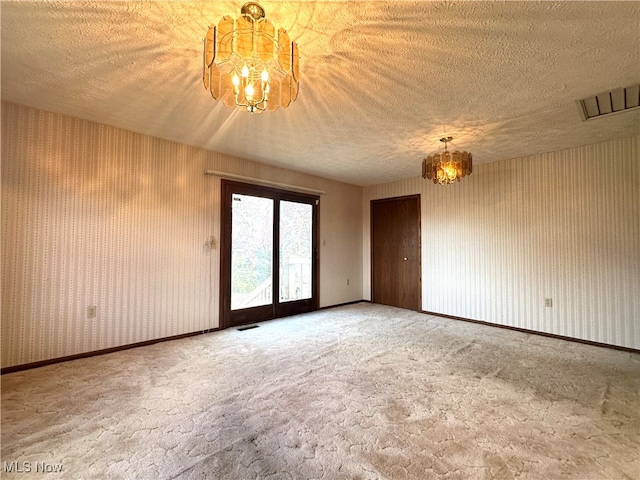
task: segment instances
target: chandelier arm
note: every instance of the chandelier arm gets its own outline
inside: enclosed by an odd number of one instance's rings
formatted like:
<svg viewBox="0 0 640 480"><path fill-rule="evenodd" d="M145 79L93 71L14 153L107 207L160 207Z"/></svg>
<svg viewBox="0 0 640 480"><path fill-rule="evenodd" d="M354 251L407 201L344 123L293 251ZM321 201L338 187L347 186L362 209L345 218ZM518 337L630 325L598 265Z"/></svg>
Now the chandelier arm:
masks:
<svg viewBox="0 0 640 480"><path fill-rule="evenodd" d="M253 107L257 108L261 110L263 110L267 107L259 108L258 105L265 103L267 100L264 93L263 94L260 100L251 103L247 102L248 103L242 103L238 101L239 92L234 94L235 98L235 102L237 106L244 107Z"/></svg>

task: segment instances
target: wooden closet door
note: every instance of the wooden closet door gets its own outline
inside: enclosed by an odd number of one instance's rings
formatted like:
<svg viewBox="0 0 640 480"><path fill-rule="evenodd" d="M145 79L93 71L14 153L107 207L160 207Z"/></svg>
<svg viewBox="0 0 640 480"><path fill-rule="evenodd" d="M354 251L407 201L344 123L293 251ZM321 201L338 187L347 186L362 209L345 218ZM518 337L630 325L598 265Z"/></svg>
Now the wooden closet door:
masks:
<svg viewBox="0 0 640 480"><path fill-rule="evenodd" d="M420 230L420 195L371 201L372 277L372 302L414 310L421 310L421 253Z"/></svg>

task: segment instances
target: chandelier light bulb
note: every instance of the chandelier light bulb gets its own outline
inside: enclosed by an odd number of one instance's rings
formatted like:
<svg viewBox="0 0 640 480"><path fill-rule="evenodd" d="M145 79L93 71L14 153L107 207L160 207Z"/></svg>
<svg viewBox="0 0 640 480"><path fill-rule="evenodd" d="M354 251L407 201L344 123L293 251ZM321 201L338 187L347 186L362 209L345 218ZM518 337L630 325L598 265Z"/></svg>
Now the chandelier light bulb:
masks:
<svg viewBox="0 0 640 480"><path fill-rule="evenodd" d="M262 71L261 78L263 82L268 82L269 78L269 76L267 71L266 69Z"/></svg>
<svg viewBox="0 0 640 480"><path fill-rule="evenodd" d="M445 172L450 181L454 181L456 177L457 173L457 171L456 166L451 162L449 162L443 165L443 169Z"/></svg>
<svg viewBox="0 0 640 480"><path fill-rule="evenodd" d="M241 70L241 74L243 78L248 78L249 74L249 69L247 65L245 64L244 64Z"/></svg>

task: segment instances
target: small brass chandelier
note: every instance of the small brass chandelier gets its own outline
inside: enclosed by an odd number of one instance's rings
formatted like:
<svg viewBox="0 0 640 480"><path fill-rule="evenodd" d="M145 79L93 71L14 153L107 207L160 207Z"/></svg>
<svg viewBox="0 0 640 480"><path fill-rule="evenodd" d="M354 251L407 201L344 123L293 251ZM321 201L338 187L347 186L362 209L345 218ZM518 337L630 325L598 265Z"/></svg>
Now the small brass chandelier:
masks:
<svg viewBox="0 0 640 480"><path fill-rule="evenodd" d="M446 145L454 138L449 136L440 139L445 145L445 149L442 154L438 153L433 154L424 159L422 165L422 177L431 180L436 184L445 185L460 181L462 177L472 174L472 154L465 151L461 152L459 151L449 152Z"/></svg>
<svg viewBox="0 0 640 480"><path fill-rule="evenodd" d="M215 26L209 26L204 40L203 63L203 83L214 99L222 101L225 106L239 109L252 113L260 113L265 110L274 111L281 107L286 108L297 98L299 90L299 57L297 44L291 41L285 28L276 29L265 17L265 11L258 3L250 2L243 5L241 9L241 16L235 19L225 15Z"/></svg>

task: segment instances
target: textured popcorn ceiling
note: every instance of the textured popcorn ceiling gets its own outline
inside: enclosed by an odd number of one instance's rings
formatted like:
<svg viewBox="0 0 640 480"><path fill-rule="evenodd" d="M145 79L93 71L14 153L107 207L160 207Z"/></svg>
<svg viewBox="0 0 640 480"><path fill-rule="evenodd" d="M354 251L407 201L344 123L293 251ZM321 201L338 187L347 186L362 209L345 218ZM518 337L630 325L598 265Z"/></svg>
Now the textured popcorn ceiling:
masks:
<svg viewBox="0 0 640 480"><path fill-rule="evenodd" d="M637 83L640 78L640 2L461 2L349 1L261 2L271 22L287 28L301 49L301 87L299 99L286 110L254 115L224 107L205 91L201 79L201 41L208 26L226 15L238 16L242 1L86 2L1 2L2 100L58 112L249 159L365 186L420 175L422 157L441 147L437 140L444 135L454 136L454 148L470 150L479 164L633 135L640 131L640 110L585 122L575 101L596 93Z"/></svg>

